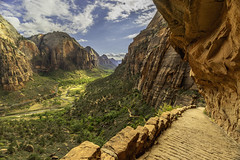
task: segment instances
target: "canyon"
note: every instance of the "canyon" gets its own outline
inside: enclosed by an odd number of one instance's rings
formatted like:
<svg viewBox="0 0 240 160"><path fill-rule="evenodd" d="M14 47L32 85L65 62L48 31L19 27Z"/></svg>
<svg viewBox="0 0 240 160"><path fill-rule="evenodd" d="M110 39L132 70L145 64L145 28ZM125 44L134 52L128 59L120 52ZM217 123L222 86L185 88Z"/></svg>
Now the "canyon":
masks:
<svg viewBox="0 0 240 160"><path fill-rule="evenodd" d="M197 88L193 80L190 76L190 67L187 62L184 62L179 54L175 50L170 43L169 36L170 38L170 32L167 27L167 23L158 11L152 20L145 30L141 31L141 33L135 37L133 42L129 45L129 51L122 63L125 67L124 73L126 77L137 77L136 87L142 94L148 103L153 106L157 107L165 103L173 105L189 105L193 104L195 94L189 95L180 94L179 91L185 91L192 92L197 91Z"/></svg>
<svg viewBox="0 0 240 160"><path fill-rule="evenodd" d="M240 22L238 6L240 6L240 1L213 1L209 0L195 1L153 0L158 10L154 17L147 27L138 34L128 48L128 52L120 65L114 59L110 59L105 55L100 56L92 47L88 46L84 48L74 38L63 32L56 32L35 35L29 38L22 37L10 23L0 16L0 70L1 84L4 90L15 91L24 88L24 84L32 79L34 74L54 72L58 70L70 71L83 70L78 76L82 77L84 70L104 69L100 75L107 70L116 68L113 74L105 78L95 80L88 84L91 73L86 73L86 78L81 81L81 77L75 83L82 83L81 91L72 90L73 98L71 107L66 107L62 112L52 113L50 119L47 113L43 119L52 122L56 120L59 124L60 139L67 134L70 142L81 143L78 147L72 149L63 159L87 158L92 159L133 159L138 158L153 147L153 155L147 153L146 158L159 157L154 150L160 149L165 130L177 124L181 127L175 127L175 137L179 138L180 134L184 134L185 125L189 125L187 136L182 136L185 142L192 144L189 135L194 139L194 131L204 137L208 131L212 133L207 136L209 146L214 143L214 135L228 143L223 150L227 158L228 146L234 146L234 153L230 157L239 156L240 128L239 86ZM233 142L221 129L212 122L216 122L231 137L238 143ZM183 124L173 122L179 118L187 119ZM198 146L202 138L197 137L194 142ZM166 158L174 156L170 153L162 155ZM206 105L206 109L192 109ZM214 151L218 149L212 147L214 152L213 158L217 156ZM213 156L209 154L202 157L208 158ZM204 146L199 153L207 150ZM64 84L62 88L67 88L69 84ZM199 127L201 123L205 123L205 127ZM87 137L89 141L85 141L82 137ZM41 121L43 116L37 115ZM68 78L66 83L72 83ZM185 114L188 117L180 117ZM159 140L155 141L159 135ZM222 146L218 142L218 147ZM65 150L70 150L67 146ZM194 153L190 152L194 158ZM70 92L69 88L66 95ZM212 130L208 129L210 125Z"/></svg>
<svg viewBox="0 0 240 160"><path fill-rule="evenodd" d="M199 90L204 97L207 103L206 109L210 116L231 136L237 141L240 142L240 118L239 95L239 72L240 34L239 30L240 18L240 11L236 8L240 5L240 1L213 1L209 0L199 1L192 1L154 0L155 3L159 11L169 24L171 35L170 39L171 43L176 50L191 66L191 74L198 86Z"/></svg>
<svg viewBox="0 0 240 160"><path fill-rule="evenodd" d="M14 27L1 16L0 17L0 53L1 51L0 59L1 63L0 66L0 70L1 84L4 90L13 91L23 88L25 83L32 79L33 73L44 72L48 72L60 69L65 70L88 69L96 68L100 65L103 67L113 69L117 67L115 60L111 60L106 56L100 56L95 50L90 47L83 48L74 38L70 37L67 33L61 32L56 32L45 34L41 34L33 36L27 39L20 35Z"/></svg>

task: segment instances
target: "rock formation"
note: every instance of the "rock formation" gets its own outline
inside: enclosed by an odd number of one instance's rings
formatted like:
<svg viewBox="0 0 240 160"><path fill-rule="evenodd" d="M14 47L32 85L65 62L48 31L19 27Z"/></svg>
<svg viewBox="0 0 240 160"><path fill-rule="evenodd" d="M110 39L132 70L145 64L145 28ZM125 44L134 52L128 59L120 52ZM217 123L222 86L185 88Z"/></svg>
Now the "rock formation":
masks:
<svg viewBox="0 0 240 160"><path fill-rule="evenodd" d="M27 59L26 55L22 52L20 50L18 46L18 44L23 38L10 23L8 23L0 14L0 76L1 80L0 83L3 87L3 89L8 90L16 90L21 88L24 86L24 82L28 81L31 75L32 75L32 71L31 66Z"/></svg>
<svg viewBox="0 0 240 160"><path fill-rule="evenodd" d="M50 33L43 35L42 34L33 36L29 38L31 40L36 44L40 51L40 55L39 53L36 57L33 57L33 61L35 62L35 68L41 71L46 71L60 69L66 70L83 69L89 69L93 68L97 66L97 56L92 52L87 52L75 39L70 37L67 33L61 32L52 32L54 33Z"/></svg>
<svg viewBox="0 0 240 160"><path fill-rule="evenodd" d="M40 52L38 48L34 42L26 39L24 39L18 42L18 44L19 50L25 54L26 58L30 63L32 67L32 68L34 72L35 67L34 69L34 66L37 66L38 59L36 58L40 56Z"/></svg>
<svg viewBox="0 0 240 160"><path fill-rule="evenodd" d="M194 86L194 82L189 75L190 68L187 62L182 61L181 57L174 49L170 44L169 37L169 30L167 27L167 23L158 12L146 29L141 32L136 38L135 36L133 43L129 47L129 51L124 60L122 65L125 65L125 72L126 76L135 76L140 77L137 86L144 96L148 103L154 106L158 107L164 102L174 104L180 104L176 102L177 98L177 92L180 90L185 90L189 89ZM181 105L187 105L191 104L192 98L190 97L182 97L177 99L182 99L187 98L186 102Z"/></svg>
<svg viewBox="0 0 240 160"><path fill-rule="evenodd" d="M85 49L91 54L93 54L97 55L98 62L97 60L98 65L104 68L109 69L114 69L119 65L115 65L117 64L113 62L116 62L116 60L112 58L113 59L110 59L104 54L101 56L92 48L89 46L88 45Z"/></svg>
<svg viewBox="0 0 240 160"><path fill-rule="evenodd" d="M158 9L167 21L171 30L171 41L178 53L188 61L192 69L191 73L199 87L201 92L204 96L207 103L206 110L218 124L222 127L234 138L240 143L240 98L239 94L240 90L239 83L240 85L240 72L239 68L240 56L240 11L238 8L240 5L240 1L224 0L179 1L171 0L154 0L155 3Z"/></svg>

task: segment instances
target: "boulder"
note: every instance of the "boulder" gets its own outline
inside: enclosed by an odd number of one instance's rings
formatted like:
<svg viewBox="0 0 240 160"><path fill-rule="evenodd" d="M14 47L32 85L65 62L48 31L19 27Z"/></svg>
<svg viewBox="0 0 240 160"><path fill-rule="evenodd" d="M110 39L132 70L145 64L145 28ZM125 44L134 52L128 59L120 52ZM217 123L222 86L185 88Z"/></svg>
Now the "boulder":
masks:
<svg viewBox="0 0 240 160"><path fill-rule="evenodd" d="M104 145L102 148L106 150L109 150L117 155L118 159L119 160L131 160L135 159L136 150L137 140L138 142L139 133L132 128L133 127L128 126L122 130L113 137L106 143Z"/></svg>
<svg viewBox="0 0 240 160"><path fill-rule="evenodd" d="M78 146L70 150L71 151L67 153L61 160L96 160L100 159L101 155L100 147L97 145L91 142L87 141L86 141L82 143Z"/></svg>
<svg viewBox="0 0 240 160"><path fill-rule="evenodd" d="M140 126L139 125L136 129L136 130L139 134L139 137L137 141L136 148L136 157L138 157L143 154L146 150L147 149L146 147L146 143L148 139L148 135L149 131L146 127Z"/></svg>
<svg viewBox="0 0 240 160"><path fill-rule="evenodd" d="M149 148L154 142L156 138L156 135L157 131L154 125L144 125L144 127L148 129L148 139L146 144L146 148Z"/></svg>

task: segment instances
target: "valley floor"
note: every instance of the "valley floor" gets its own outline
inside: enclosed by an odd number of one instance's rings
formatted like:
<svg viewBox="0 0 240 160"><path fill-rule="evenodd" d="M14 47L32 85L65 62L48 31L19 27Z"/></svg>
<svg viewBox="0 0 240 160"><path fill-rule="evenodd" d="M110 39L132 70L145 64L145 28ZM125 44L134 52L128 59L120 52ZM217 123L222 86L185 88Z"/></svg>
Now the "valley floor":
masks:
<svg viewBox="0 0 240 160"><path fill-rule="evenodd" d="M205 159L233 160L240 160L240 145L228 137L219 126L212 122L210 118L203 114L203 108L198 108L189 110L183 113L182 117L173 123L171 127L164 132L156 141L156 143L151 149L151 150L139 158L139 160L158 160L160 159L165 160L172 159L170 160L179 159L184 159L189 160L196 159L200 160Z"/></svg>
<svg viewBox="0 0 240 160"><path fill-rule="evenodd" d="M0 111L2 111L0 118L0 160L33 160L50 160L54 156L60 158L68 152L74 147L86 140L91 141L101 146L118 132L128 125L135 127L139 125L144 124L147 119L156 113L156 109L150 109L143 99L139 91L134 88L134 80L130 79L126 80L119 74L108 70L94 69L90 71L77 71L71 72L59 71L48 74L34 76L32 81L27 83L25 88L19 91L11 92L0 91ZM30 145L32 149L30 153L27 149ZM55 94L53 97L44 95ZM29 104L27 100L33 100ZM24 105L17 106L19 103Z"/></svg>

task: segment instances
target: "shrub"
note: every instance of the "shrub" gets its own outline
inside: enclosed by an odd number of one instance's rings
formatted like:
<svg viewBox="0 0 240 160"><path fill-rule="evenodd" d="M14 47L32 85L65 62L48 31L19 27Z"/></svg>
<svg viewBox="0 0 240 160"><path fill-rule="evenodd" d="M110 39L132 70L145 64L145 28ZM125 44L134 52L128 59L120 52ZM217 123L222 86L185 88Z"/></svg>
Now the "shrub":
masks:
<svg viewBox="0 0 240 160"><path fill-rule="evenodd" d="M27 159L28 160L41 160L40 156L38 154L34 153L30 155Z"/></svg>
<svg viewBox="0 0 240 160"><path fill-rule="evenodd" d="M8 148L7 152L8 154L12 154L16 152L16 148L15 150L13 143L11 143Z"/></svg>

